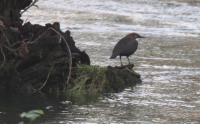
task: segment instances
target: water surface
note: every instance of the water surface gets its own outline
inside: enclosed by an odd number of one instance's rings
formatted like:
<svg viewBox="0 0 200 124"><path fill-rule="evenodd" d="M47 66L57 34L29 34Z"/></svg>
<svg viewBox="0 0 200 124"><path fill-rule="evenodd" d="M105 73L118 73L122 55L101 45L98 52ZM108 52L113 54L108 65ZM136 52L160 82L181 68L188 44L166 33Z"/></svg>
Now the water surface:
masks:
<svg viewBox="0 0 200 124"><path fill-rule="evenodd" d="M21 18L32 23L44 25L46 23L60 22L62 31L70 30L71 34L79 48L86 51L90 57L92 65L108 66L109 65L113 66L120 65L119 57L113 60L109 59L113 48L119 39L132 32L136 32L143 36L148 37L139 41L139 47L136 53L130 57L131 62L135 64L134 70L142 75L143 84L132 88L128 88L124 91L119 93L106 94L93 97L85 96L83 101L80 99L72 100L78 97L62 98L55 100L51 100L40 109L46 110L45 117L39 118L39 122L49 121L55 123L139 123L143 124L156 123L181 123L196 124L200 123L200 45L199 41L200 29L200 2L197 0L108 0L56 0L42 0L37 3L41 9L31 7ZM63 101L72 101L72 105L68 106ZM127 58L123 57L123 63L128 64ZM0 116L6 111L1 110ZM37 107L32 106L32 109L37 109Z"/></svg>

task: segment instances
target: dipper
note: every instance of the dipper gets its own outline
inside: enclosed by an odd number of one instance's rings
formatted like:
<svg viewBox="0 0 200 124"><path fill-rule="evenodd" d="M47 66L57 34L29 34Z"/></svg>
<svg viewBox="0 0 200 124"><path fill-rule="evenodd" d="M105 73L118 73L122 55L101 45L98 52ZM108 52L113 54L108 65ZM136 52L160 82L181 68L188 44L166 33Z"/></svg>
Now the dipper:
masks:
<svg viewBox="0 0 200 124"><path fill-rule="evenodd" d="M113 50L112 55L110 58L110 59L114 59L119 55L121 63L121 66L123 66L121 59L121 56L126 56L129 62L130 65L130 63L129 56L136 52L136 51L138 47L138 39L141 38L145 38L145 37L138 35L140 34L134 33L130 33L119 41L118 42L115 46Z"/></svg>

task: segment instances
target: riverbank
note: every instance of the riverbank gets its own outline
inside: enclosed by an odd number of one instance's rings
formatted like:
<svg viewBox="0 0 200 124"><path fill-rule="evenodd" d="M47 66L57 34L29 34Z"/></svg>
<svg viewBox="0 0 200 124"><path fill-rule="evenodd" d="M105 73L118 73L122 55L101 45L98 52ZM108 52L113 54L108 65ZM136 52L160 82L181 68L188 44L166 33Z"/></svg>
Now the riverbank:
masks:
<svg viewBox="0 0 200 124"><path fill-rule="evenodd" d="M101 68L98 66L90 66L90 59L86 52L79 49L75 46L75 42L71 36L69 31L62 32L60 29L60 24L57 22L43 26L37 24L33 25L29 22L23 25L19 31L14 32L8 28L2 29L2 35L4 32L6 38L14 40L11 44L8 40L8 44L3 44L2 54L6 56L0 56L2 58L0 62L2 64L0 77L2 90L19 90L22 92L33 92L41 90L48 90L53 89L58 87L71 91L82 90L86 90L98 92L117 92L122 91L125 87L132 86L136 85L137 83L141 83L140 75L132 71L134 65L129 65L121 67L113 67L109 66L106 68Z"/></svg>

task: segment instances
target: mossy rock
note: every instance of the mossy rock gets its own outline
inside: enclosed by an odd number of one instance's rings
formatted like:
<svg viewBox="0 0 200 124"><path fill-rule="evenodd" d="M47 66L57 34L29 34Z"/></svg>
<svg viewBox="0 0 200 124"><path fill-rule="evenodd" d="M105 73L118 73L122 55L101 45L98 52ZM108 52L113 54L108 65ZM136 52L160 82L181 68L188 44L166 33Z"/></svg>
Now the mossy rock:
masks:
<svg viewBox="0 0 200 124"><path fill-rule="evenodd" d="M119 92L123 90L126 86L126 84L125 80L124 80L120 77L119 77L115 71L111 70L107 70L105 73L108 81L109 82L107 86L108 87L105 87L106 92Z"/></svg>
<svg viewBox="0 0 200 124"><path fill-rule="evenodd" d="M84 89L84 91L93 92L118 92L122 91L127 87L134 86L137 84L141 83L140 76L140 75L129 69L125 66L123 67L114 67L102 68L98 66L94 66L84 65L79 64L73 69L72 78L72 79L68 88L69 92L76 91L82 92Z"/></svg>

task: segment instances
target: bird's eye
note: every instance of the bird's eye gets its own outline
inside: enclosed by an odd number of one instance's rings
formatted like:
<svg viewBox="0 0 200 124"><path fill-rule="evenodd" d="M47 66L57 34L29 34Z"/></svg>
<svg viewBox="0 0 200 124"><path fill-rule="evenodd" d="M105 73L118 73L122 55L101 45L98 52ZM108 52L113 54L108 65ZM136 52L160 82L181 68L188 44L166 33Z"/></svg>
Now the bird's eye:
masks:
<svg viewBox="0 0 200 124"><path fill-rule="evenodd" d="M136 34L135 37L137 38Z"/></svg>

